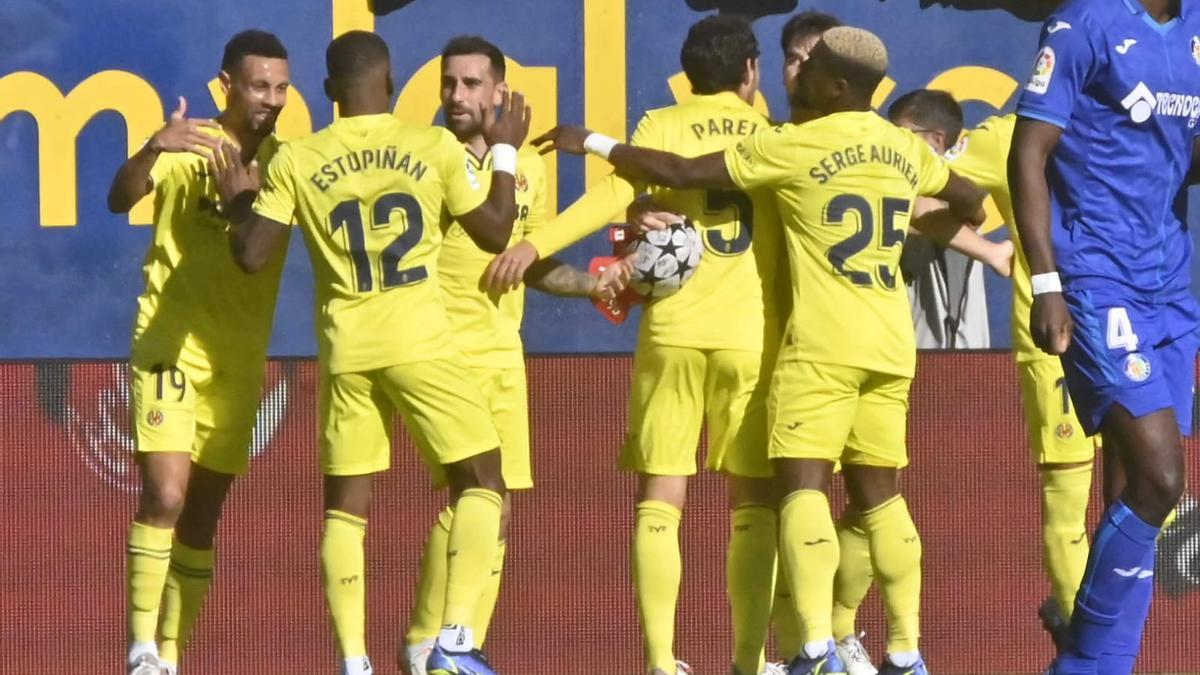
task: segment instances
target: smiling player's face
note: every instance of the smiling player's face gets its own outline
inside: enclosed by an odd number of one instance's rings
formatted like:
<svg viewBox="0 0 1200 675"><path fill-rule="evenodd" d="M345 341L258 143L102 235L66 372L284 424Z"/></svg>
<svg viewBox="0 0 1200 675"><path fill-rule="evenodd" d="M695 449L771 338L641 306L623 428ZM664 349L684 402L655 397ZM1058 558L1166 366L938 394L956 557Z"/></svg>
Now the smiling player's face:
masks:
<svg viewBox="0 0 1200 675"><path fill-rule="evenodd" d="M251 55L244 57L233 73L222 73L221 82L226 87L227 101L227 112L237 118L240 124L262 137L273 131L278 117L287 101L287 94L291 83L288 60Z"/></svg>
<svg viewBox="0 0 1200 675"><path fill-rule="evenodd" d="M482 110L485 105L500 105L504 83L496 81L487 56L481 54L454 55L443 59L440 91L443 114L446 125L461 141L482 132Z"/></svg>

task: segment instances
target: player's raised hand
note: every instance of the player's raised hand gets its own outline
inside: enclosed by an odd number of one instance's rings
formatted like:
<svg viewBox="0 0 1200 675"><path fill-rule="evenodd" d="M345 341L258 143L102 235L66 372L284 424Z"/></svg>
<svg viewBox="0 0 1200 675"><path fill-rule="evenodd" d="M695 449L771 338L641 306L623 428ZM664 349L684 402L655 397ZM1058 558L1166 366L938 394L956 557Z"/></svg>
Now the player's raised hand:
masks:
<svg viewBox="0 0 1200 675"><path fill-rule="evenodd" d="M485 272L484 283L489 292L500 294L517 289L523 281L526 272L532 264L538 260L539 255L535 247L527 241L521 240L494 258Z"/></svg>
<svg viewBox="0 0 1200 675"><path fill-rule="evenodd" d="M590 130L584 127L559 125L531 141L538 148L538 152L543 155L556 150L566 152L570 154L581 155L585 154L584 140L591 134Z"/></svg>
<svg viewBox="0 0 1200 675"><path fill-rule="evenodd" d="M533 109L526 105L523 93L503 91L500 106L496 107L485 104L482 108L484 138L488 145L507 144L518 148L523 144L528 133Z"/></svg>
<svg viewBox="0 0 1200 675"><path fill-rule="evenodd" d="M684 216L668 211L648 197L643 197L636 200L627 208L626 221L629 226L636 228L638 232L666 229L669 225L684 221Z"/></svg>
<svg viewBox="0 0 1200 675"><path fill-rule="evenodd" d="M1001 276L1008 278L1012 275L1015 252L1015 246L1012 240L1006 240L998 242L993 246L986 262L991 269Z"/></svg>
<svg viewBox="0 0 1200 675"><path fill-rule="evenodd" d="M241 157L241 149L231 142L222 142L209 160L209 166L221 204L227 206L232 203L237 196L247 191L257 191L260 187L260 176L256 160L246 164Z"/></svg>
<svg viewBox="0 0 1200 675"><path fill-rule="evenodd" d="M1062 293L1043 293L1034 296L1030 318L1030 330L1035 344L1045 352L1054 355L1061 355L1066 351L1070 343L1074 325Z"/></svg>
<svg viewBox="0 0 1200 675"><path fill-rule="evenodd" d="M194 152L200 154L207 154L218 151L220 140L217 136L202 132L201 128L220 128L218 123L211 119L195 119L186 117L187 107L186 99L181 96L177 108L170 116L165 126L155 133L148 141L148 147L157 152Z"/></svg>

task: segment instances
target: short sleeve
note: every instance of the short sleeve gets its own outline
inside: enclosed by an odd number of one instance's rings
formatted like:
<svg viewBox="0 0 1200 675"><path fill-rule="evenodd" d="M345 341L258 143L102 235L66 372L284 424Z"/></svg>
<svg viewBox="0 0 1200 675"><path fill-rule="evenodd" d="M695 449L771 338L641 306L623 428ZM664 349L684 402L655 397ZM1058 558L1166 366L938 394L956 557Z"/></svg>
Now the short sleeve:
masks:
<svg viewBox="0 0 1200 675"><path fill-rule="evenodd" d="M283 144L274 152L263 173L262 185L253 207L254 212L261 216L283 224L293 223L296 206L296 199L294 165L291 148L288 144Z"/></svg>
<svg viewBox="0 0 1200 675"><path fill-rule="evenodd" d="M946 161L941 157L924 141L914 136L914 144L916 148L918 172L919 172L917 191L920 196L933 196L943 192L950 178L950 169Z"/></svg>
<svg viewBox="0 0 1200 675"><path fill-rule="evenodd" d="M1033 71L1017 105L1017 114L1064 128L1069 125L1076 102L1096 70L1105 51L1095 49L1095 42L1099 37L1083 14L1073 13L1050 17L1043 27L1040 47L1034 59Z"/></svg>
<svg viewBox="0 0 1200 675"><path fill-rule="evenodd" d="M174 168L179 163L178 160L182 153L176 153L160 152L156 158L151 168L149 176L153 185L156 189L163 184Z"/></svg>
<svg viewBox="0 0 1200 675"><path fill-rule="evenodd" d="M761 129L725 149L724 157L726 168L734 183L741 188L748 189L770 184L777 184L794 177L797 170L795 158L796 153L790 141L794 128L791 124Z"/></svg>
<svg viewBox="0 0 1200 675"><path fill-rule="evenodd" d="M445 208L454 219L476 209L486 200L488 191L481 181L462 144L457 141L450 131L445 129L437 149L439 155L443 185L443 201Z"/></svg>
<svg viewBox="0 0 1200 675"><path fill-rule="evenodd" d="M1001 147L1001 136L999 125L1003 124L1004 120L993 118L964 135L955 146L944 155L954 172L970 180L990 193L1007 188L1007 147Z"/></svg>
<svg viewBox="0 0 1200 675"><path fill-rule="evenodd" d="M653 113L647 113L640 120L630 140L630 144L634 146L661 150L665 150L661 131Z"/></svg>
<svg viewBox="0 0 1200 675"><path fill-rule="evenodd" d="M524 225L525 236L540 229L546 222L548 216L547 209L547 187L545 165L540 155L533 150L523 151L518 155L518 171L524 178L527 185L526 189L531 190L530 211ZM517 190L521 189L520 181L518 180Z"/></svg>

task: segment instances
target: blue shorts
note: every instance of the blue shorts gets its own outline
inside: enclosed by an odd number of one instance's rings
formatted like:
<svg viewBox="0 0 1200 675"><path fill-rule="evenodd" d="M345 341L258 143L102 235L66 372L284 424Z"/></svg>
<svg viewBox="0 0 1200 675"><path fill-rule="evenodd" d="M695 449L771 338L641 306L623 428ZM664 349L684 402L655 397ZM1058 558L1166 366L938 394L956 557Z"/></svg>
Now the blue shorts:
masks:
<svg viewBox="0 0 1200 675"><path fill-rule="evenodd" d="M1191 435L1195 378L1195 361L1200 342L1200 307L1190 293L1185 291L1168 297L1149 298L1122 288L1081 289L1069 290L1064 294L1075 326L1071 344L1062 359L1067 384L1081 424L1088 435L1097 434L1105 416L1114 404L1119 404L1136 418L1166 408L1174 409L1181 434Z"/></svg>

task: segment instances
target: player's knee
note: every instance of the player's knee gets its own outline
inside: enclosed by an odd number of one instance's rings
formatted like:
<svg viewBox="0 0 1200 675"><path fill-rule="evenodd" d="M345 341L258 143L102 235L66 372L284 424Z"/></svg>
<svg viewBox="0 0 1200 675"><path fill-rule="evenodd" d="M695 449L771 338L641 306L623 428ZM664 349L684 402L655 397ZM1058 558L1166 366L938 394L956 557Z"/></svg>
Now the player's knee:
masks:
<svg viewBox="0 0 1200 675"><path fill-rule="evenodd" d="M186 486L168 482L144 485L139 500L137 519L142 522L161 527L174 526L178 520L183 510L186 498Z"/></svg>

